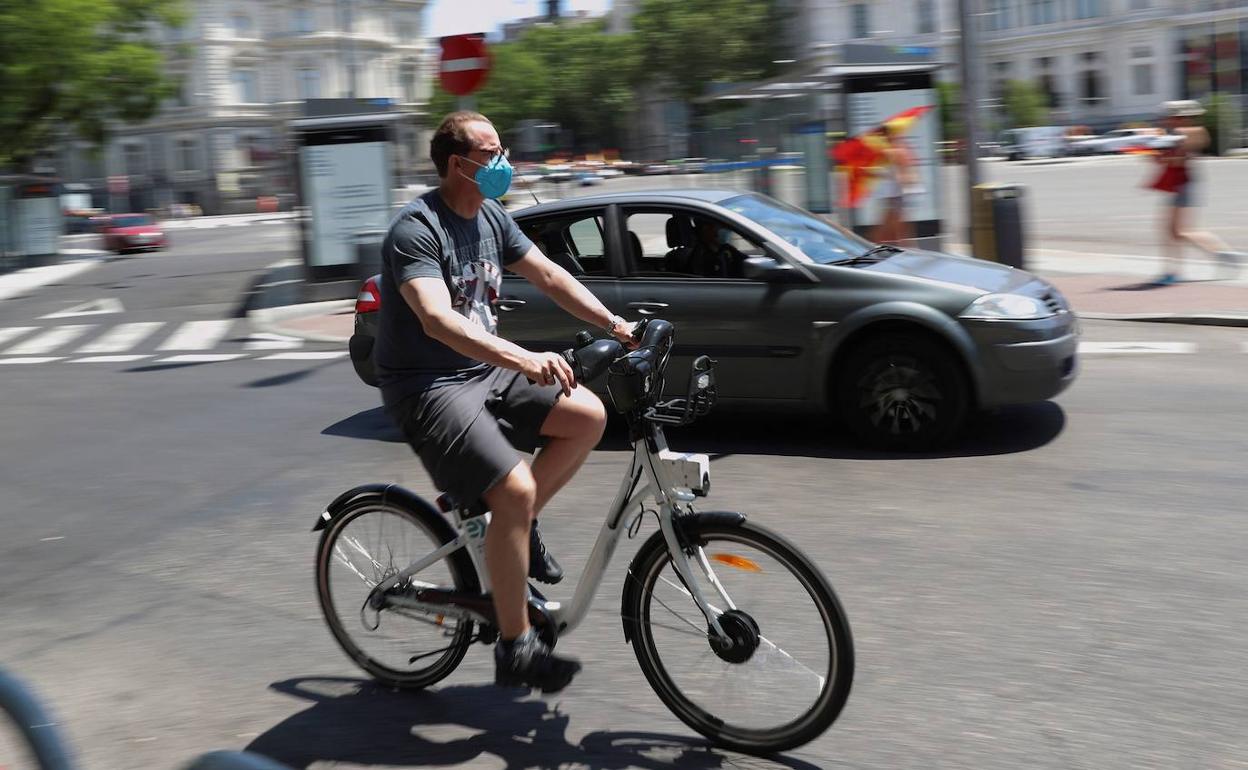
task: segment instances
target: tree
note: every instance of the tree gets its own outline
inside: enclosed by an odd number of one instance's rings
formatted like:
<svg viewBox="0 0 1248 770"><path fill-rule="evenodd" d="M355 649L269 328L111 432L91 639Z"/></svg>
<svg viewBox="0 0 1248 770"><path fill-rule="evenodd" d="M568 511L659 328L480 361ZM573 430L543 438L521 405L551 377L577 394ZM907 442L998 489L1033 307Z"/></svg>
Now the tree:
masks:
<svg viewBox="0 0 1248 770"><path fill-rule="evenodd" d="M1210 142L1205 152L1214 155L1220 155L1222 151L1222 132L1229 122L1235 118L1235 113L1230 99L1224 93L1212 93L1204 101L1205 112L1200 120L1210 136ZM1229 135L1234 136L1236 132L1232 130Z"/></svg>
<svg viewBox="0 0 1248 770"><path fill-rule="evenodd" d="M1010 80L1005 83L1004 94L1004 104L1009 128L1045 125L1048 121L1047 96L1031 81Z"/></svg>
<svg viewBox="0 0 1248 770"><path fill-rule="evenodd" d="M954 141L962 138L962 129L960 112L962 108L961 97L961 89L958 83L951 82L938 82L937 87L937 92L943 141Z"/></svg>
<svg viewBox="0 0 1248 770"><path fill-rule="evenodd" d="M5 0L0 3L0 167L19 167L56 138L58 131L67 127L83 138L99 144L106 136L110 123L144 121L159 109L161 102L173 94L176 83L164 73L162 49L149 36L155 25L180 25L185 18L181 0Z"/></svg>
<svg viewBox="0 0 1248 770"><path fill-rule="evenodd" d="M775 60L787 58L785 22L788 17L787 4L781 0L642 0L632 22L640 41L640 52L647 81L667 85L674 96L690 101L702 95L710 83L747 81L767 76L776 70Z"/></svg>

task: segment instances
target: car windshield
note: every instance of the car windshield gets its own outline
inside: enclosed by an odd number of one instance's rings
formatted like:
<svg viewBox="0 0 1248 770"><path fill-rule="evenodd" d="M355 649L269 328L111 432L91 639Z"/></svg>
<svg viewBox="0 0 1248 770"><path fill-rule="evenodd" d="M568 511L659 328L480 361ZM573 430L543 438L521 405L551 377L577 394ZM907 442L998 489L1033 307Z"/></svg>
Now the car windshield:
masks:
<svg viewBox="0 0 1248 770"><path fill-rule="evenodd" d="M145 215L123 215L113 217L111 221L112 226L120 228L133 227L153 224L152 217Z"/></svg>
<svg viewBox="0 0 1248 770"><path fill-rule="evenodd" d="M815 262L825 264L860 257L872 248L872 244L849 231L836 225L828 223L801 209L763 195L752 193L725 199L720 205L752 220L799 249Z"/></svg>

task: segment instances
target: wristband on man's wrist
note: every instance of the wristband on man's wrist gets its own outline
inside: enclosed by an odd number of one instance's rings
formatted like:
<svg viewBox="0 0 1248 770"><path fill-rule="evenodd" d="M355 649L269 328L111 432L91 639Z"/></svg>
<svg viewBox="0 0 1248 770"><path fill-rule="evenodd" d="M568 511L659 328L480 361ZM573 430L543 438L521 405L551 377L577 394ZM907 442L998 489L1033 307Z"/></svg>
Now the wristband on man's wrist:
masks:
<svg viewBox="0 0 1248 770"><path fill-rule="evenodd" d="M617 326L627 323L621 316L612 314L609 319L607 325L603 328L610 334L615 334Z"/></svg>

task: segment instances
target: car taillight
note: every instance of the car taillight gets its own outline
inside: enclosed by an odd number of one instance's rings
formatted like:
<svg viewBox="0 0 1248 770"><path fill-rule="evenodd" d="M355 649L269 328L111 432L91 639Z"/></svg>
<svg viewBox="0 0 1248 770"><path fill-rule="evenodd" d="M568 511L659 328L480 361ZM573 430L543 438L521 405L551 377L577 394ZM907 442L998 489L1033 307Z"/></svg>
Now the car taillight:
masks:
<svg viewBox="0 0 1248 770"><path fill-rule="evenodd" d="M380 292L375 278L370 278L363 285L357 297L355 308L355 313L377 312L380 308Z"/></svg>

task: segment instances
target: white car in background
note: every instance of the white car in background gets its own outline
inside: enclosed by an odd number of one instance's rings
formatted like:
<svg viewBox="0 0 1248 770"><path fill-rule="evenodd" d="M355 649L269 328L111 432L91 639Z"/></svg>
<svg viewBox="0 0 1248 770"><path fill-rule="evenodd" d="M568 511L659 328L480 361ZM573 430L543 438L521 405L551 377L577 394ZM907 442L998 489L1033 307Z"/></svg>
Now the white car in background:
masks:
<svg viewBox="0 0 1248 770"><path fill-rule="evenodd" d="M1167 145L1171 140L1160 129L1150 128L1125 128L1112 131L1105 134L1077 141L1072 144L1075 154L1110 154L1139 149L1155 149Z"/></svg>

